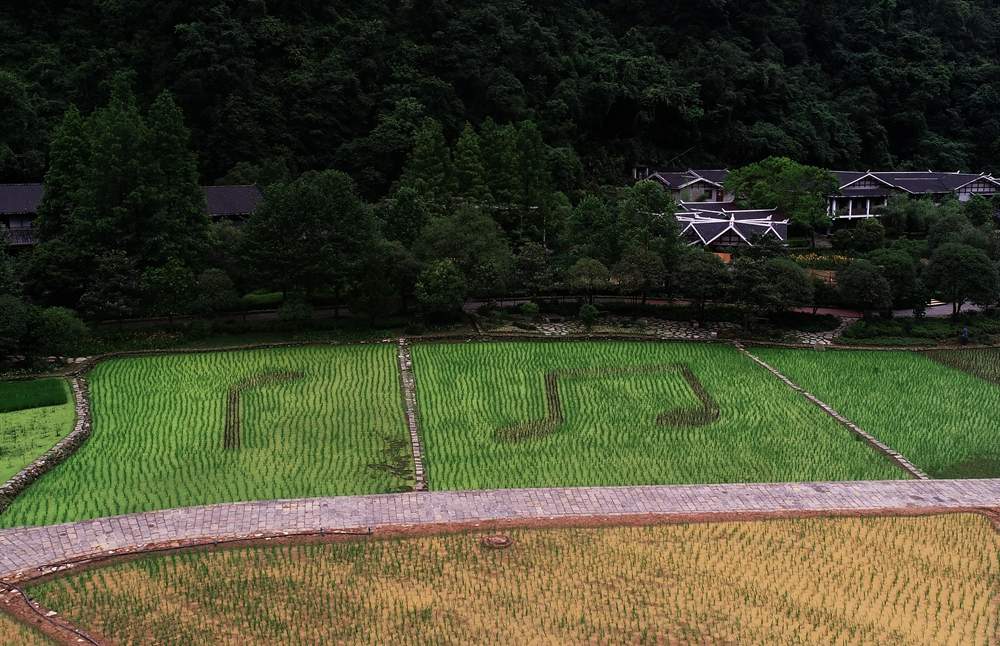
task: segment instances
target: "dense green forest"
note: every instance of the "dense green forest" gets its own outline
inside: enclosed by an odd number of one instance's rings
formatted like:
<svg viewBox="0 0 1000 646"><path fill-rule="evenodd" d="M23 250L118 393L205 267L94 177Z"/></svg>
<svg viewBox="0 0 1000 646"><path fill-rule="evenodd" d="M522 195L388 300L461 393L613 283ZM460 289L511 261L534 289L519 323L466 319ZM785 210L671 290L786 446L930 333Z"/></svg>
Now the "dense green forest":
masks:
<svg viewBox="0 0 1000 646"><path fill-rule="evenodd" d="M462 2L457 0L381 1L150 0L8 0L0 11L0 181L39 180L45 171L49 135L71 103L86 113L108 102L112 78L123 70L131 72L140 104L149 105L164 89L172 92L191 128L202 181L262 181L295 176L308 170L334 168L348 172L368 199L382 197L398 176L422 118L434 117L453 142L467 121L477 128L488 116L500 124L533 120L549 146L577 153L582 163L578 182L619 182L635 161L679 166L734 166L775 154L826 167L902 167L981 170L993 167L1000 151L999 8L988 0L757 0L650 1Z"/></svg>

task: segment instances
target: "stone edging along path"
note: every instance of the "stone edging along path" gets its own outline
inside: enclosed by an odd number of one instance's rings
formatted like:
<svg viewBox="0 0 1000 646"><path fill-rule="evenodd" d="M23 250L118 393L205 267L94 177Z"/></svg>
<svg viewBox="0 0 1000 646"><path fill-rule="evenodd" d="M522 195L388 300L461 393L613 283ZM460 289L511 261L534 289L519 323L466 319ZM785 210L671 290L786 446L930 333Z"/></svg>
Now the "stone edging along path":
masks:
<svg viewBox="0 0 1000 646"><path fill-rule="evenodd" d="M87 383L85 377L75 376L70 381L75 409L75 422L72 431L50 449L0 486L0 513L2 513L14 498L22 492L36 480L71 455L89 436L91 432L90 402Z"/></svg>
<svg viewBox="0 0 1000 646"><path fill-rule="evenodd" d="M414 465L415 482L414 491L425 491L427 487L423 459L423 454L419 431L419 415L417 409L417 402L412 357L407 339L401 337L398 341L397 358L398 362L404 413L409 434Z"/></svg>
<svg viewBox="0 0 1000 646"><path fill-rule="evenodd" d="M516 526L757 519L771 517L838 515L922 514L993 509L1000 506L1000 479L982 480L885 481L562 488L410 493L234 503L156 511L57 525L0 530L0 580L22 582L90 561L144 552L239 540L255 540L311 534L363 533L388 534L470 529L485 526Z"/></svg>
<svg viewBox="0 0 1000 646"><path fill-rule="evenodd" d="M862 439L877 450L885 455L897 465L918 480L930 480L929 476L914 465L904 456L862 429L856 424L811 393L807 391L775 368L747 350L742 344L735 343L737 350L778 378L792 389L820 408L844 427Z"/></svg>

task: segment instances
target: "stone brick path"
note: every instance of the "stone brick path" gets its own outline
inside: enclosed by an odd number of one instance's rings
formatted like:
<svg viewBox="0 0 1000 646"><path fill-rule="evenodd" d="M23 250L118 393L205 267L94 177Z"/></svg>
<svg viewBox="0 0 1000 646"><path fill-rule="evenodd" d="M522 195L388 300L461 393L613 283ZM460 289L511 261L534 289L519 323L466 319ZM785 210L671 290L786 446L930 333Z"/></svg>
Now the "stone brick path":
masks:
<svg viewBox="0 0 1000 646"><path fill-rule="evenodd" d="M405 417L410 438L411 448L414 464L415 481L414 490L423 491L427 489L419 427L419 422L412 357L408 341L401 337L398 341L397 355Z"/></svg>
<svg viewBox="0 0 1000 646"><path fill-rule="evenodd" d="M648 336L652 338L687 340L708 340L718 338L719 331L737 329L735 324L724 322L709 322L702 326L695 326L688 322L649 318L640 319L638 323L632 319L626 317L606 316L599 320L592 330L597 334L609 332ZM555 323L539 323L536 328L542 336L557 337L586 334L587 331L581 322L574 320Z"/></svg>
<svg viewBox="0 0 1000 646"><path fill-rule="evenodd" d="M845 329L857 321L859 319L853 318L841 317L840 323L836 329L822 332L810 332L796 331L791 334L799 343L809 345L831 345L835 343Z"/></svg>
<svg viewBox="0 0 1000 646"><path fill-rule="evenodd" d="M254 538L294 533L457 523L546 520L642 516L651 515L680 518L732 517L739 514L850 513L926 512L1000 507L1000 479L982 480L888 481L781 484L692 485L540 489L415 493L236 503L150 512L51 526L0 530L0 579L14 579L40 574L46 566L67 560L141 550L147 546L217 539Z"/></svg>

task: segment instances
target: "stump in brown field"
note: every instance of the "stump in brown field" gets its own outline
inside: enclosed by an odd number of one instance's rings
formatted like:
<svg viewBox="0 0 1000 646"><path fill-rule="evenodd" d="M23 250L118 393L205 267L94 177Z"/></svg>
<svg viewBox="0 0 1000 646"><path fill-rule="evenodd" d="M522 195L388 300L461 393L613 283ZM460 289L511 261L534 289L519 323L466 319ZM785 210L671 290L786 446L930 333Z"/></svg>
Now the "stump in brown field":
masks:
<svg viewBox="0 0 1000 646"><path fill-rule="evenodd" d="M513 544L513 540L510 536L499 534L495 534L482 537L480 542L483 547L494 549L504 549L511 546Z"/></svg>

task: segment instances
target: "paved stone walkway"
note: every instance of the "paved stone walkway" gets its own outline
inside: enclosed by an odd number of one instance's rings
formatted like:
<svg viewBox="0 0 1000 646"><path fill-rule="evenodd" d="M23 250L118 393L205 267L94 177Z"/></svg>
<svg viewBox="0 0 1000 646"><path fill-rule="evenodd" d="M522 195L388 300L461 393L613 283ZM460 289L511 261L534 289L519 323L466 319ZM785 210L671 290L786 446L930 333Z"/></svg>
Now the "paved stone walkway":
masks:
<svg viewBox="0 0 1000 646"><path fill-rule="evenodd" d="M725 322L709 322L702 326L693 325L689 322L650 318L642 318L635 320L627 317L605 316L596 323L591 332L598 334L605 333L622 333L648 336L652 338L687 340L706 340L718 338L719 331L735 329L736 324ZM576 319L562 322L552 322L540 323L536 327L541 336L556 337L585 334L587 331L582 323Z"/></svg>
<svg viewBox="0 0 1000 646"><path fill-rule="evenodd" d="M984 480L886 481L777 484L686 485L662 486L534 489L392 494L224 504L142 513L53 526L0 530L0 578L11 579L40 573L46 566L66 560L140 550L152 544L218 539L253 538L293 533L451 523L467 523L655 515L676 518L742 514L786 514L800 512L855 512L926 511L1000 507L1000 479Z"/></svg>
<svg viewBox="0 0 1000 646"><path fill-rule="evenodd" d="M835 343L845 329L857 321L857 318L853 318L841 317L839 326L833 330L821 332L810 332L796 331L791 334L797 342L808 345L831 345Z"/></svg>
<svg viewBox="0 0 1000 646"><path fill-rule="evenodd" d="M415 478L414 491L425 491L427 487L426 482L419 428L419 420L412 357L407 339L401 337L398 341L397 356L401 385L403 406L408 430L410 435L411 449L414 462L414 472Z"/></svg>

